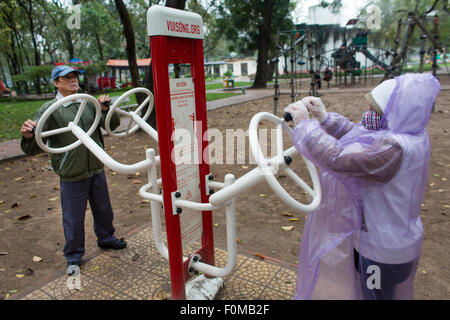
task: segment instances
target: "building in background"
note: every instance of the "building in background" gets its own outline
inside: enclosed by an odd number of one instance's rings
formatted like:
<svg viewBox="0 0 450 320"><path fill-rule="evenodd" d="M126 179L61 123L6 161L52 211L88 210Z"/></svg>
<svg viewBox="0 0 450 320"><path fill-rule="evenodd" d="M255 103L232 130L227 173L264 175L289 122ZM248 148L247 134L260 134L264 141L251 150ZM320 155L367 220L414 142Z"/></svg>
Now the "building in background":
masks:
<svg viewBox="0 0 450 320"><path fill-rule="evenodd" d="M227 71L231 71L234 77L251 77L256 74L257 62L255 58L251 57L245 57L241 58L235 57L233 58L227 58L220 61L205 62L205 73L206 77L214 77L219 78L224 76Z"/></svg>

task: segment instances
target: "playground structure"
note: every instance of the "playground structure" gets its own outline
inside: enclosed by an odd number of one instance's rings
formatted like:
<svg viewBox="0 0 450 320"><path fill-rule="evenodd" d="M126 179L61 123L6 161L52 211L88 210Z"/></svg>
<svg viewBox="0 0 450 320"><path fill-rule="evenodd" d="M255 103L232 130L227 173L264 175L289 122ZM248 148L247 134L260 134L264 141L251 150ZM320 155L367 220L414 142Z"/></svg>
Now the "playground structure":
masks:
<svg viewBox="0 0 450 320"><path fill-rule="evenodd" d="M306 69L311 78L309 95L319 96L318 87L322 67L326 66L329 70L334 69L335 85L341 84L341 79L343 74L343 84L347 86L347 76L351 75L351 84L355 84L355 78L364 74L365 81L367 81L367 64L369 59L377 67L385 72L382 81L401 75L408 56L408 50L413 50L409 45L413 39L415 27L419 28L422 33L420 37L420 49L419 54L420 58L419 73L423 73L427 39L431 44L430 50L432 59L432 72L435 77L437 73L437 55L445 52L439 38L439 16L433 13L439 0L435 0L432 6L424 12L418 12L418 0L414 11L407 11L407 17L406 21L399 18L394 48L390 49L373 48L368 46L368 31L359 29L348 44L347 38L349 33L354 33L355 29L348 26L354 26L358 23L359 19L350 19L344 28L334 25L297 25L294 30L284 31L278 31L276 39L276 55L271 61L275 63L274 106L274 114L277 114L277 103L280 95L279 82L279 70L278 66L281 56L287 61L287 56L290 55L290 77L291 101L295 102L301 94L301 83L297 79L296 65L306 65ZM332 50L322 51L324 35L331 31L342 33L343 37L341 46ZM361 62L356 59L356 52L365 55L365 67L361 69ZM289 37L289 44L283 48L283 37ZM325 57L328 52L332 52L330 60ZM328 84L332 77L328 74L326 80ZM428 25L431 21L433 30L431 32ZM377 55L373 54L373 50L379 51ZM444 55L444 63L446 63L445 54ZM398 14L404 14L403 10Z"/></svg>
<svg viewBox="0 0 450 320"><path fill-rule="evenodd" d="M133 164L124 164L115 160L90 138L100 122L101 114L100 103L88 94L75 94L57 101L44 112L36 127L35 138L42 150L51 153L61 153L69 151L83 144L110 169L125 174L147 171L148 183L140 188L139 192L142 198L150 200L153 231L156 247L161 255L169 261L173 299L185 299L195 296L194 288L201 286L207 290L214 291L220 288L221 278L231 273L236 265L237 249L236 245L235 200L239 194L265 181L287 206L298 212L313 212L321 202L320 182L314 165L303 157L312 179L312 189L288 166L301 155L292 147L283 151L283 131L291 135L291 130L284 119L269 113L257 113L249 123L249 136L251 151L258 166L236 180L233 174L226 175L223 183L213 181L208 162L203 155L208 154L208 146L204 136L207 127L203 56L203 25L201 17L196 14L154 5L148 11L148 32L151 44L155 87L155 97L146 88L135 88L125 93L114 102L105 118L105 129L110 135L119 137L128 136L140 128L159 144L159 157L152 148L146 150L146 159ZM212 225L212 211L226 207L226 222L228 259L224 269L214 266L214 247ZM50 115L67 102L77 99L82 100L74 120L66 127L44 132L43 128ZM258 127L262 121L275 123L276 127L277 154L271 159L266 159L259 144ZM181 130L187 130L194 138L186 150L194 158L199 155L201 162L185 163L172 155L182 151L172 138ZM287 176L313 199L309 204L300 203L288 194L276 179L278 173ZM42 140L51 136L71 132L78 140L70 145L60 148L51 148ZM192 78L169 79L168 68L173 62L191 65ZM96 117L91 127L86 133L77 125L88 105L88 101L96 107ZM111 131L109 122L114 111L130 119L128 127L122 132ZM134 111L121 109L121 103L135 93L146 95L145 99ZM146 121L155 102L158 131L152 128ZM183 249L201 239L201 248L187 256L183 256ZM161 204L163 204L166 224L167 246L163 238L161 227ZM191 280L198 285L191 287L190 294L186 295L185 283L198 272L206 274ZM156 177L158 167L161 173L161 178ZM143 109L148 105L147 111L143 115ZM215 297L213 292L206 299ZM162 186L162 194L158 193Z"/></svg>
<svg viewBox="0 0 450 320"><path fill-rule="evenodd" d="M343 72L344 84L347 84L347 75L351 75L353 84L355 81L355 77L362 74L361 63L356 60L355 55L357 51L363 54L376 65L385 69L389 68L388 64L384 61L387 57L376 57L372 54L367 46L367 33L354 37L351 45L347 47L347 26L344 28L333 25L309 25L303 24L297 26L294 30L277 32L277 40L276 54L272 61L275 65L274 96L274 114L277 114L277 103L280 94L279 77L280 77L278 65L281 57L284 57L286 62L288 54L290 57L290 77L291 101L295 102L301 94L301 82L297 78L297 64L301 69L304 64L310 78L309 91L309 95L318 97L321 84L321 74L324 66L328 69L324 79L328 84L332 79L332 71L334 68L336 85L341 82L341 75ZM338 49L322 50L324 43L331 32L343 33L343 43ZM283 50L282 37L289 37L289 45ZM349 21L348 25L355 24L355 19ZM331 53L331 57L327 58L326 53ZM367 70L367 58L365 70Z"/></svg>

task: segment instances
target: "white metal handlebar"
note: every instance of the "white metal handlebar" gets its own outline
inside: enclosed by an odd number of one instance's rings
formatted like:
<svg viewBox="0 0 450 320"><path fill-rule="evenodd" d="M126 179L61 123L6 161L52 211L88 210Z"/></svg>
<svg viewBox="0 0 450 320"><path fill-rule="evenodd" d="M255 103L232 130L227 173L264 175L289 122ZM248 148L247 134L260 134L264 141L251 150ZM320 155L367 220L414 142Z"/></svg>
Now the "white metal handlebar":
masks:
<svg viewBox="0 0 450 320"><path fill-rule="evenodd" d="M296 211L309 213L317 209L321 201L321 192L320 181L315 166L307 159L302 156L306 164L312 180L313 188L312 190L300 177L287 167L282 150L283 146L283 130L287 130L290 134L290 128L285 124L285 120L277 117L270 113L262 112L255 115L252 119L249 126L249 142L252 154L256 160L260 174L266 181L272 189L284 203ZM258 137L258 128L261 121L266 120L275 123L277 127L277 154L273 159L269 160L265 158L262 152ZM312 201L306 205L296 200L286 192L286 191L280 184L275 177L275 173L280 171L284 172L298 185L312 197ZM288 155L292 157L295 147L292 147Z"/></svg>
<svg viewBox="0 0 450 320"><path fill-rule="evenodd" d="M110 108L105 120L105 128L109 135L121 137L126 136L135 132L140 128L144 130L148 134L156 141L158 141L157 131L148 124L146 122L151 112L154 105L154 99L153 95L151 91L145 88L139 87L141 88L134 88L126 92L119 97ZM130 118L130 125L132 120L136 123L130 130L129 126L125 132L117 133L111 130L110 123L114 111L122 115ZM119 108L120 105L126 98L135 93L142 93L147 95L147 97L138 107L135 111L126 111ZM139 114L148 102L148 107L146 113L141 117Z"/></svg>
<svg viewBox="0 0 450 320"><path fill-rule="evenodd" d="M88 101L92 102L94 104L96 113L94 121L90 128L86 133L88 137L96 130L101 118L101 108L99 102L93 96L86 94L74 94L61 99L52 104L42 115L37 124L35 134L35 138L38 145L44 151L51 153L63 153L71 150L81 145L81 141L77 141L67 146L56 148L50 147L45 144L42 139L59 134L72 131L72 128L77 127L79 121ZM69 102L75 101L81 99L82 101L73 122L69 122L68 126L64 128L60 128L43 132L42 131L45 123L50 116L52 114L60 107Z"/></svg>

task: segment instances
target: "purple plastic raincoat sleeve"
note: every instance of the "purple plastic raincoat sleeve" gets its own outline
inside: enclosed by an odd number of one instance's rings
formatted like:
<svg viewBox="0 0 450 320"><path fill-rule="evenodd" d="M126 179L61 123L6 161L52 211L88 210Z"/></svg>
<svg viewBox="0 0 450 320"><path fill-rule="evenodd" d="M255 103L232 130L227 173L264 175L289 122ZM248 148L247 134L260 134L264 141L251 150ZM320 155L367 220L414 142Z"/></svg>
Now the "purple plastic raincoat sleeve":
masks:
<svg viewBox="0 0 450 320"><path fill-rule="evenodd" d="M337 139L339 139L353 128L355 124L350 121L346 118L338 113L328 112L327 118L321 125L322 129L327 133Z"/></svg>
<svg viewBox="0 0 450 320"><path fill-rule="evenodd" d="M297 125L293 132L293 141L295 146L298 151L320 168L324 168L339 174L382 182L387 182L394 176L400 166L402 157L402 149L397 141L387 136L381 135L375 135L361 139L357 139L350 143L344 144L334 137L328 134L322 128L317 121L311 120L306 120ZM343 125L339 126L333 126L336 130L341 131L349 125L342 121Z"/></svg>

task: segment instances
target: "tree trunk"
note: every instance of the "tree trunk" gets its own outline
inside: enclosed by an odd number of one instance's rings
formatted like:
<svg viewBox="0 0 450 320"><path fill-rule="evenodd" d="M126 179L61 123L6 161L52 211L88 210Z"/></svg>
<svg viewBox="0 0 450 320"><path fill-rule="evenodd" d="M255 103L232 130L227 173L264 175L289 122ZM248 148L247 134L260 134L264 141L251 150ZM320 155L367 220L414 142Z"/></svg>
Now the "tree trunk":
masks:
<svg viewBox="0 0 450 320"><path fill-rule="evenodd" d="M167 0L165 6L167 7L176 8L174 9L184 10L185 6L186 0Z"/></svg>
<svg viewBox="0 0 450 320"><path fill-rule="evenodd" d="M33 20L32 11L33 6L31 0L28 0L28 6L22 1L18 1L19 5L23 8L27 15L29 23L29 25L34 52L35 64L37 66L41 65L40 53L39 52L37 44L36 37L34 29L34 24ZM40 95L42 94L40 84L40 79L39 77L34 81L35 83L36 92L39 96Z"/></svg>
<svg viewBox="0 0 450 320"><path fill-rule="evenodd" d="M138 69L137 63L135 38L134 34L133 27L123 0L115 0L116 7L118 11L123 28L123 34L126 40L126 50L130 72L134 88L141 86Z"/></svg>
<svg viewBox="0 0 450 320"><path fill-rule="evenodd" d="M153 81L152 67L152 63L151 61L149 68L146 69L146 71L144 81L144 87L148 88L152 93L154 92ZM167 7L175 8L180 10L184 10L185 6L186 0L167 0L166 4L166 8ZM157 129L156 120L156 108L154 107L147 121L153 128Z"/></svg>
<svg viewBox="0 0 450 320"><path fill-rule="evenodd" d="M268 76L268 66L267 62L268 60L269 48L271 41L272 10L274 5L272 0L264 0L263 23L259 27L259 38L261 39L258 44L258 48L257 69L254 82L251 88L265 88Z"/></svg>
<svg viewBox="0 0 450 320"><path fill-rule="evenodd" d="M104 61L103 50L102 45L98 34L99 33L95 32L95 36L97 44L98 50L99 50L100 60Z"/></svg>

